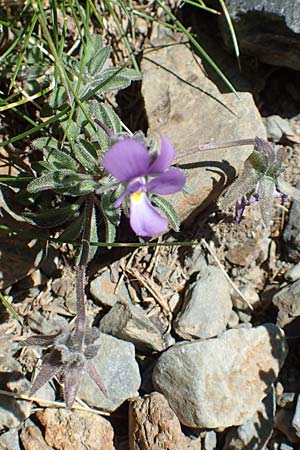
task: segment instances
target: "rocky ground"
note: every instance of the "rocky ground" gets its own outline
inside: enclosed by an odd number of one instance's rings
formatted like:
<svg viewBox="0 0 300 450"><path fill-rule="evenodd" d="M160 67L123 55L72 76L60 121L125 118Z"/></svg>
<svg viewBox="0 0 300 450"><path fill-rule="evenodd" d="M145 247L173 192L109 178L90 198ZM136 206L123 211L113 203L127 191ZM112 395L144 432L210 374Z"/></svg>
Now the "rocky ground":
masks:
<svg viewBox="0 0 300 450"><path fill-rule="evenodd" d="M157 138L160 133L167 135L176 147L178 164L187 174L186 192L177 194L172 199L183 224L179 233L169 232L163 239L170 244L175 241L194 242L192 246L184 245L149 248L99 250L89 269L89 280L86 290L89 317L101 332L101 348L94 360L108 392L107 399L87 377L82 381L75 407L70 412L63 407L59 382L47 384L29 401L30 381L38 369L40 352L30 347L19 348L19 340L33 333L52 334L62 322L75 320L76 308L74 293L73 248L68 245L46 247L40 240L27 240L6 235L1 236L1 289L20 317L19 322L9 316L5 308L1 308L0 387L0 448L12 450L97 450L256 450L288 450L300 448L300 365L299 361L300 271L300 202L289 200L284 206L276 199L270 231L264 228L257 204L247 208L241 225L234 223L234 209L220 210L216 201L241 170L252 146L221 149L186 156L187 150L203 143L231 141L259 136L285 148L285 179L296 187L300 182L300 107L298 67L295 62L300 25L297 7L281 11L279 2L268 3L245 18L245 2L226 2L241 38L242 72L237 71L235 60L222 44L223 26L207 16L188 9L181 13L183 21L196 32L208 51L237 88L238 96L228 91L203 60L192 51L181 34L173 34L160 27L154 27L150 40L145 44L141 66L143 77L141 86L137 84L118 99L121 111L132 129L143 127L150 137ZM260 23L259 32L249 25L254 13L254 24ZM2 213L4 222L6 196L3 190ZM288 25L280 33L276 32L279 23ZM124 107L133 97L130 112ZM124 219L124 236L128 226Z"/></svg>

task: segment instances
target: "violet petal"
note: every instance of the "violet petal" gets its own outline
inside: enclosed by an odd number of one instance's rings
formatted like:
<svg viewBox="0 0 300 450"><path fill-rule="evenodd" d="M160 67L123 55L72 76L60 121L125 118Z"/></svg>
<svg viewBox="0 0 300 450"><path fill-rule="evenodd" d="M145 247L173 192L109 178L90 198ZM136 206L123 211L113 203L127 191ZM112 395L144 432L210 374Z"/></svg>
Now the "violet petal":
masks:
<svg viewBox="0 0 300 450"><path fill-rule="evenodd" d="M129 181L134 178L147 175L148 173L150 162L150 157L148 151L141 143L134 139L125 139L112 145L106 154L103 159L103 165L107 172L114 176L118 180L122 182Z"/></svg>
<svg viewBox="0 0 300 450"><path fill-rule="evenodd" d="M236 203L235 222L238 224L241 222L244 210L246 206L245 198L243 197L239 198L238 199L236 202Z"/></svg>
<svg viewBox="0 0 300 450"><path fill-rule="evenodd" d="M174 193L180 191L183 187L185 183L186 179L185 175L180 171L173 168L161 174L147 183L146 188L147 190L156 194L160 194L165 195Z"/></svg>
<svg viewBox="0 0 300 450"><path fill-rule="evenodd" d="M160 173L166 170L171 164L174 158L175 152L174 148L172 144L165 136L161 135L161 147L160 152L157 156L156 158L150 166L148 173L150 174L159 173Z"/></svg>
<svg viewBox="0 0 300 450"><path fill-rule="evenodd" d="M114 205L115 209L116 208L120 207L123 202L124 201L126 197L129 193L128 189L126 189L118 198L115 202Z"/></svg>
<svg viewBox="0 0 300 450"><path fill-rule="evenodd" d="M168 223L166 219L160 215L160 214L152 205L144 192L139 193L135 193L130 196L130 224L132 228L137 235L145 237L150 237L162 233L166 231L168 227Z"/></svg>

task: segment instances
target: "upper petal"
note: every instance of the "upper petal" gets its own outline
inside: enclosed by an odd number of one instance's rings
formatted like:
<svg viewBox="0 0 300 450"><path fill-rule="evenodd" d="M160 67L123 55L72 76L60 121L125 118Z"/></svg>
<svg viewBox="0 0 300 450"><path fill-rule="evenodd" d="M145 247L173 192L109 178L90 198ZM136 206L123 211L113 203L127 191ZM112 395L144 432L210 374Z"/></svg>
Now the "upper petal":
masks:
<svg viewBox="0 0 300 450"><path fill-rule="evenodd" d="M165 195L174 193L180 191L184 185L186 180L186 176L180 171L176 169L171 169L155 177L151 181L147 183L146 188L147 190L156 194L160 194Z"/></svg>
<svg viewBox="0 0 300 450"><path fill-rule="evenodd" d="M112 145L106 154L103 159L103 165L107 172L114 176L118 180L122 182L124 181L128 181L136 177L148 175L148 173L150 162L150 157L148 152L144 145L134 139L124 139Z"/></svg>
<svg viewBox="0 0 300 450"><path fill-rule="evenodd" d="M130 208L130 224L135 233L140 236L147 237L151 237L158 234L162 233L166 231L168 227L168 223L166 219L160 215L160 214L152 205L144 192L139 193L131 195Z"/></svg>
<svg viewBox="0 0 300 450"><path fill-rule="evenodd" d="M156 158L150 166L149 170L149 174L158 173L160 173L166 170L171 164L174 158L175 152L173 145L165 136L161 135L161 147L160 152L157 156Z"/></svg>

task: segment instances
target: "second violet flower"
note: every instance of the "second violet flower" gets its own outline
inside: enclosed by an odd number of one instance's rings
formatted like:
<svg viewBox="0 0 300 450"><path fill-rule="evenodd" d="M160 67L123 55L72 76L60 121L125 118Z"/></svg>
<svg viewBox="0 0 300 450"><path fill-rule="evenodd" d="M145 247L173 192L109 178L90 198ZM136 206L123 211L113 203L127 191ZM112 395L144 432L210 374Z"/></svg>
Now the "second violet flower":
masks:
<svg viewBox="0 0 300 450"><path fill-rule="evenodd" d="M149 194L167 195L175 193L181 190L185 184L186 178L184 174L178 169L170 167L175 155L175 153L172 143L165 137L161 135L161 148L159 154L152 160L147 148L135 138L126 138L112 145L104 157L103 161L103 165L107 172L117 179L120 184L124 187L124 191L114 204L118 208L125 200L129 199L130 225L136 234L143 237L150 237L165 232L168 227L168 222L151 203L149 198Z"/></svg>

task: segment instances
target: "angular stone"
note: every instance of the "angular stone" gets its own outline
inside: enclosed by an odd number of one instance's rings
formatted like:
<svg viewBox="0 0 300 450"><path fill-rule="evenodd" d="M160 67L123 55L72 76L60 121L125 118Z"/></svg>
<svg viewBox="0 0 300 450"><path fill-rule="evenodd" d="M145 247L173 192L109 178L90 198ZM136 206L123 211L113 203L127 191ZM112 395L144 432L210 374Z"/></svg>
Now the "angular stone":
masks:
<svg viewBox="0 0 300 450"><path fill-rule="evenodd" d="M287 119L283 119L281 116L277 115L273 115L266 118L266 126L267 130L268 138L274 142L278 142L281 140L282 136L286 137L291 136L293 135L293 131Z"/></svg>
<svg viewBox="0 0 300 450"><path fill-rule="evenodd" d="M20 436L21 441L24 448L24 450L50 450L53 448L49 446L48 446L43 437L41 432L37 426L32 425L22 429Z"/></svg>
<svg viewBox="0 0 300 450"><path fill-rule="evenodd" d="M95 345L100 345L100 349L93 361L101 377L108 394L107 398L93 381L87 375L81 385L77 396L92 406L110 411L114 411L126 400L136 396L140 386L141 380L138 365L135 359L135 349L133 344L102 333L100 333L100 338L95 343Z"/></svg>
<svg viewBox="0 0 300 450"><path fill-rule="evenodd" d="M0 450L21 450L19 441L19 437L18 432L15 428L4 433L0 436Z"/></svg>
<svg viewBox="0 0 300 450"><path fill-rule="evenodd" d="M125 301L130 303L131 301L128 291L124 282L123 281L117 286L111 279L110 274L111 273L107 270L94 279L90 284L90 292L94 300L95 300L105 305L111 306L120 300Z"/></svg>
<svg viewBox="0 0 300 450"><path fill-rule="evenodd" d="M86 412L71 411L63 409L47 408L36 413L37 418L45 429L45 439L48 445L58 450L97 450L101 449L110 450L115 450L113 443L113 430L111 424L105 419L99 415Z"/></svg>
<svg viewBox="0 0 300 450"><path fill-rule="evenodd" d="M217 437L216 433L212 430L211 431L207 431L205 434L204 441L204 449L202 450L215 450L217 447Z"/></svg>
<svg viewBox="0 0 300 450"><path fill-rule="evenodd" d="M261 403L257 411L252 418L237 428L229 430L226 436L225 444L223 450L264 450L272 434L273 430L274 419L276 408L274 389L271 389L269 393Z"/></svg>
<svg viewBox="0 0 300 450"><path fill-rule="evenodd" d="M179 215L181 221L187 218L197 209L203 209L216 200L225 187L243 167L245 160L253 149L253 146L244 146L227 149L218 149L213 151L199 152L192 156L186 156L187 150L201 144L210 142L219 143L258 136L266 138L266 132L258 111L255 105L251 94L247 92L239 92L238 97L232 93L221 94L218 88L205 74L205 70L199 57L180 41L177 46L174 40L168 42L165 37L164 40L152 42L157 46L142 62L142 70L143 76L142 91L149 123L148 136L159 138L159 134L164 134L171 140L176 149L177 159L183 157L179 162L179 166L186 170L187 174L186 187L188 194L181 192L172 196L171 200ZM169 43L173 45L163 45Z"/></svg>
<svg viewBox="0 0 300 450"><path fill-rule="evenodd" d="M129 408L129 450L201 450L201 444L198 440L194 442L182 433L180 423L174 412L173 412L164 396L156 391L142 398L138 398L131 401Z"/></svg>
<svg viewBox="0 0 300 450"><path fill-rule="evenodd" d="M99 327L102 332L133 343L139 350L144 351L150 350L157 351L162 351L165 347L162 335L158 328L154 325L140 306L134 305L128 303L118 302L111 309L102 319Z"/></svg>
<svg viewBox="0 0 300 450"><path fill-rule="evenodd" d="M222 428L242 424L251 419L276 378L287 354L287 346L281 330L273 324L266 324L255 328L244 328L229 330L217 338L208 340L177 344L170 348L161 355L153 371L153 382L154 388L163 393L181 422L185 425L196 428Z"/></svg>
<svg viewBox="0 0 300 450"><path fill-rule="evenodd" d="M300 9L298 0L227 0L226 3L237 37L241 54L247 54L254 55L264 63L279 66L289 67L295 70L300 70L300 44L299 40L300 26ZM232 48L232 43L227 24L224 19L220 21L224 39L228 47Z"/></svg>
<svg viewBox="0 0 300 450"><path fill-rule="evenodd" d="M296 201L293 201L292 205L289 212L288 222L284 229L283 238L285 244L284 249L287 257L293 262L298 263L300 256L300 202Z"/></svg>
<svg viewBox="0 0 300 450"><path fill-rule="evenodd" d="M23 375L21 366L13 357L9 355L9 350L3 346L3 348L0 352L0 371L1 375L0 380L0 389L16 393L17 394L22 394L29 395L31 384ZM31 407L30 402L21 400L3 395L0 395L0 430L17 428L24 420L30 416Z"/></svg>
<svg viewBox="0 0 300 450"><path fill-rule="evenodd" d="M289 282L293 282L299 280L300 278L300 262L293 266L284 274L284 278Z"/></svg>
<svg viewBox="0 0 300 450"><path fill-rule="evenodd" d="M278 309L277 324L282 327L289 323L292 319L300 315L300 280L297 281L288 286L283 288L273 296L272 302Z"/></svg>
<svg viewBox="0 0 300 450"><path fill-rule="evenodd" d="M230 315L232 309L232 305L230 295L230 288L224 275L220 269L211 265L204 273L200 274L199 278L187 291L182 309L174 325L174 329L178 335L186 339L195 338L197 337L203 339L213 337L225 331Z"/></svg>

